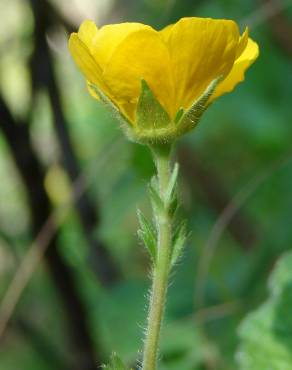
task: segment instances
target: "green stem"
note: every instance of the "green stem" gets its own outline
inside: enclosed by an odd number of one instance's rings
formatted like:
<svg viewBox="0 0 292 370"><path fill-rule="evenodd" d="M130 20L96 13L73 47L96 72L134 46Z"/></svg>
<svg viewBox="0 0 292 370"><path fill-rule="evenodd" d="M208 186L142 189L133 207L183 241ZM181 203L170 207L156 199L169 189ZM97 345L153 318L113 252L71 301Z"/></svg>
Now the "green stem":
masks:
<svg viewBox="0 0 292 370"><path fill-rule="evenodd" d="M164 203L164 209L159 212L155 216L157 220L158 234L157 258L153 268L153 277L148 320L148 326L145 340L142 370L155 370L157 361L159 340L161 326L164 312L170 267L170 255L171 243L172 221L168 210L168 206ZM171 147L168 145L161 145L159 146L151 146L154 159L156 163L160 197L164 201L167 187L170 177L170 159Z"/></svg>

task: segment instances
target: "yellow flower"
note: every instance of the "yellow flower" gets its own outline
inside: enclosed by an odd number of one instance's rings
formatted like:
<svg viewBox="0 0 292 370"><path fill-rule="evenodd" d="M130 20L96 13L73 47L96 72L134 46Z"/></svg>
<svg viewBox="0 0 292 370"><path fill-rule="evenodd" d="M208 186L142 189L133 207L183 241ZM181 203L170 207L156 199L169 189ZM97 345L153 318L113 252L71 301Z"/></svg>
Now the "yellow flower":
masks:
<svg viewBox="0 0 292 370"><path fill-rule="evenodd" d="M170 141L190 130L195 126L207 106L220 96L233 90L236 85L243 80L245 71L259 55L258 45L248 37L248 29L240 36L237 24L230 20L219 20L207 18L184 18L158 32L149 26L138 23L125 23L103 26L99 30L92 21L87 20L82 23L78 32L70 35L69 48L75 61L85 76L91 94L105 103L118 114L133 139L143 142Z"/></svg>

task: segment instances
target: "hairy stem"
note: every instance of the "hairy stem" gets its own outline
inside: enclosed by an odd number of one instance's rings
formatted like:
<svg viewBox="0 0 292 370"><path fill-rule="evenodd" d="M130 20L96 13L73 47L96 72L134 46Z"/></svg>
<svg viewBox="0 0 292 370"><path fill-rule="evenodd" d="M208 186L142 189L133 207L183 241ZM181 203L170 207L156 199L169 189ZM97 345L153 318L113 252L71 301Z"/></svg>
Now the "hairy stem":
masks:
<svg viewBox="0 0 292 370"><path fill-rule="evenodd" d="M155 216L157 221L158 237L157 254L156 263L154 263L153 272L152 291L151 291L149 312L148 319L148 325L144 348L143 365L142 370L155 370L157 361L159 340L161 326L164 312L170 265L170 259L172 223L171 217L166 202L166 191L169 181L171 172L170 169L170 156L171 148L169 145L151 146L154 159L156 164L159 187L159 195L163 202L163 209L156 212Z"/></svg>

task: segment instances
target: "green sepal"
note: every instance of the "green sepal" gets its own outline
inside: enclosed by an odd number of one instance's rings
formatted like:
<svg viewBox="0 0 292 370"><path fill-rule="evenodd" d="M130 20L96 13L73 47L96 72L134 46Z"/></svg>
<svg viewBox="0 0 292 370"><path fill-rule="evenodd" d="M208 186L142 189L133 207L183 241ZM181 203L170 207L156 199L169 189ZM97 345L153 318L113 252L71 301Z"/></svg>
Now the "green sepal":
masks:
<svg viewBox="0 0 292 370"><path fill-rule="evenodd" d="M170 118L168 114L156 98L147 83L143 78L141 81L141 93L138 102L136 113L136 129L138 133L140 129L144 131L149 129L149 133L153 132L153 136L155 136L155 129L166 127L171 122Z"/></svg>
<svg viewBox="0 0 292 370"><path fill-rule="evenodd" d="M187 239L187 230L186 223L184 220L177 228L173 236L173 247L171 257L171 266L172 266L177 262L181 255L186 241Z"/></svg>
<svg viewBox="0 0 292 370"><path fill-rule="evenodd" d="M94 91L99 98L102 104L106 106L106 107L113 116L115 118L123 125L123 127L127 129L127 130L131 129L132 126L128 119L122 113L116 105L103 93L101 89L99 89L96 85L89 82L88 81L88 86Z"/></svg>
<svg viewBox="0 0 292 370"><path fill-rule="evenodd" d="M136 124L133 129L131 138L135 141L148 144L159 144L172 143L178 138L196 127L202 115L210 104L209 99L222 79L221 75L210 83L202 94L192 105L187 111L180 107L172 121L165 110L157 100L146 82L142 79L142 85L141 92L136 113Z"/></svg>
<svg viewBox="0 0 292 370"><path fill-rule="evenodd" d="M103 368L105 370L127 370L126 366L125 366L121 360L117 355L116 353L113 353L111 357L111 360L109 365L104 365Z"/></svg>
<svg viewBox="0 0 292 370"><path fill-rule="evenodd" d="M157 247L157 234L155 229L152 224L148 221L141 211L138 209L137 213L140 226L141 229L138 230L138 235L148 251L154 263L156 263Z"/></svg>
<svg viewBox="0 0 292 370"><path fill-rule="evenodd" d="M192 105L188 110L180 108L172 120L167 112L157 99L145 80L141 79L141 92L139 97L135 114L135 121L131 122L109 98L94 84L88 83L89 87L94 91L101 101L108 109L112 114L121 123L122 127L129 139L144 144L159 144L172 143L178 138L194 128L198 123L202 115L210 104L209 99L222 79L222 75L212 81L201 95Z"/></svg>
<svg viewBox="0 0 292 370"><path fill-rule="evenodd" d="M181 118L177 124L179 132L183 134L189 131L195 127L198 123L201 117L207 108L208 106L208 102L211 96L222 79L222 75L211 82L200 97L194 102L190 108L181 115ZM177 114L178 115L179 111Z"/></svg>
<svg viewBox="0 0 292 370"><path fill-rule="evenodd" d="M182 108L180 108L177 112L175 117L174 119L174 123L177 124L180 120L184 113L184 109Z"/></svg>

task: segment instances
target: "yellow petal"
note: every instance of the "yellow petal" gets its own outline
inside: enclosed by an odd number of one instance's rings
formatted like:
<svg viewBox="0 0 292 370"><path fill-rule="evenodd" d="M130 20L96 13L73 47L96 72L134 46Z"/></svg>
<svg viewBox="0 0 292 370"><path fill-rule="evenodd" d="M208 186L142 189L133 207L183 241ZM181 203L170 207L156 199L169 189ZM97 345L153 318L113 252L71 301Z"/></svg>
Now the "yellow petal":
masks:
<svg viewBox="0 0 292 370"><path fill-rule="evenodd" d="M246 27L245 31L244 31L239 40L236 55L236 59L242 54L246 47L247 46L249 33L248 27Z"/></svg>
<svg viewBox="0 0 292 370"><path fill-rule="evenodd" d="M249 38L246 47L242 53L235 62L233 67L230 72L227 76L218 86L211 98L210 102L222 95L226 93L231 92L238 83L244 80L244 76L245 72L249 67L257 58L259 54L259 48L256 42Z"/></svg>
<svg viewBox="0 0 292 370"><path fill-rule="evenodd" d="M165 27L161 30L160 29L159 34L162 39L165 43L167 43L171 32L174 25L172 24L169 25Z"/></svg>
<svg viewBox="0 0 292 370"><path fill-rule="evenodd" d="M87 80L95 84L100 84L101 72L100 68L96 62L93 58L88 48L80 39L77 33L72 33L69 39L69 49L74 60L85 76Z"/></svg>
<svg viewBox="0 0 292 370"><path fill-rule="evenodd" d="M78 36L79 38L89 49L91 52L93 40L96 35L98 31L97 27L93 21L89 20L85 20L81 25L79 28L78 32Z"/></svg>
<svg viewBox="0 0 292 370"><path fill-rule="evenodd" d="M141 88L141 79L145 80L161 104L173 118L175 113L173 102L174 91L172 79L170 59L168 50L165 44L159 36L158 32L151 29L141 29L128 35L116 48L103 74L105 81L112 91L118 105L126 103L127 115L134 119L136 107Z"/></svg>
<svg viewBox="0 0 292 370"><path fill-rule="evenodd" d="M92 51L92 39L97 31L97 29L94 23L90 21L84 21L79 30L78 34L74 33L70 35L69 42L69 49L72 55L74 60L84 75L87 81L87 87L89 92L95 99L100 100L94 89L90 88L90 83L94 84L102 90L105 95L115 103L117 102L113 98L112 92L109 88L104 81L102 75L102 71L98 62L94 58L90 51L90 48ZM128 113L132 109L132 105L127 102L122 102L118 105L120 109L130 121L130 117Z"/></svg>
<svg viewBox="0 0 292 370"><path fill-rule="evenodd" d="M69 49L74 60L88 81L96 85L103 90L106 95L111 96L111 94L108 88L104 82L102 78L102 73L100 68L98 64L94 59L91 54L88 48L80 39L78 33L72 33L69 39Z"/></svg>
<svg viewBox="0 0 292 370"><path fill-rule="evenodd" d="M213 80L221 75L226 75L231 69L235 59L239 36L238 28L235 22L227 20L217 20L206 18L183 18L169 29L168 27L160 32L161 37L168 46L171 58L176 95L175 107L177 111L180 107L189 108L196 98L200 96L210 83Z"/></svg>
<svg viewBox="0 0 292 370"><path fill-rule="evenodd" d="M145 29L150 29L152 27L138 23L122 23L120 24L116 24L103 26L95 35L92 41L92 45L91 52L93 56L98 62L102 69L106 66L113 53L118 45L130 34L138 30Z"/></svg>

